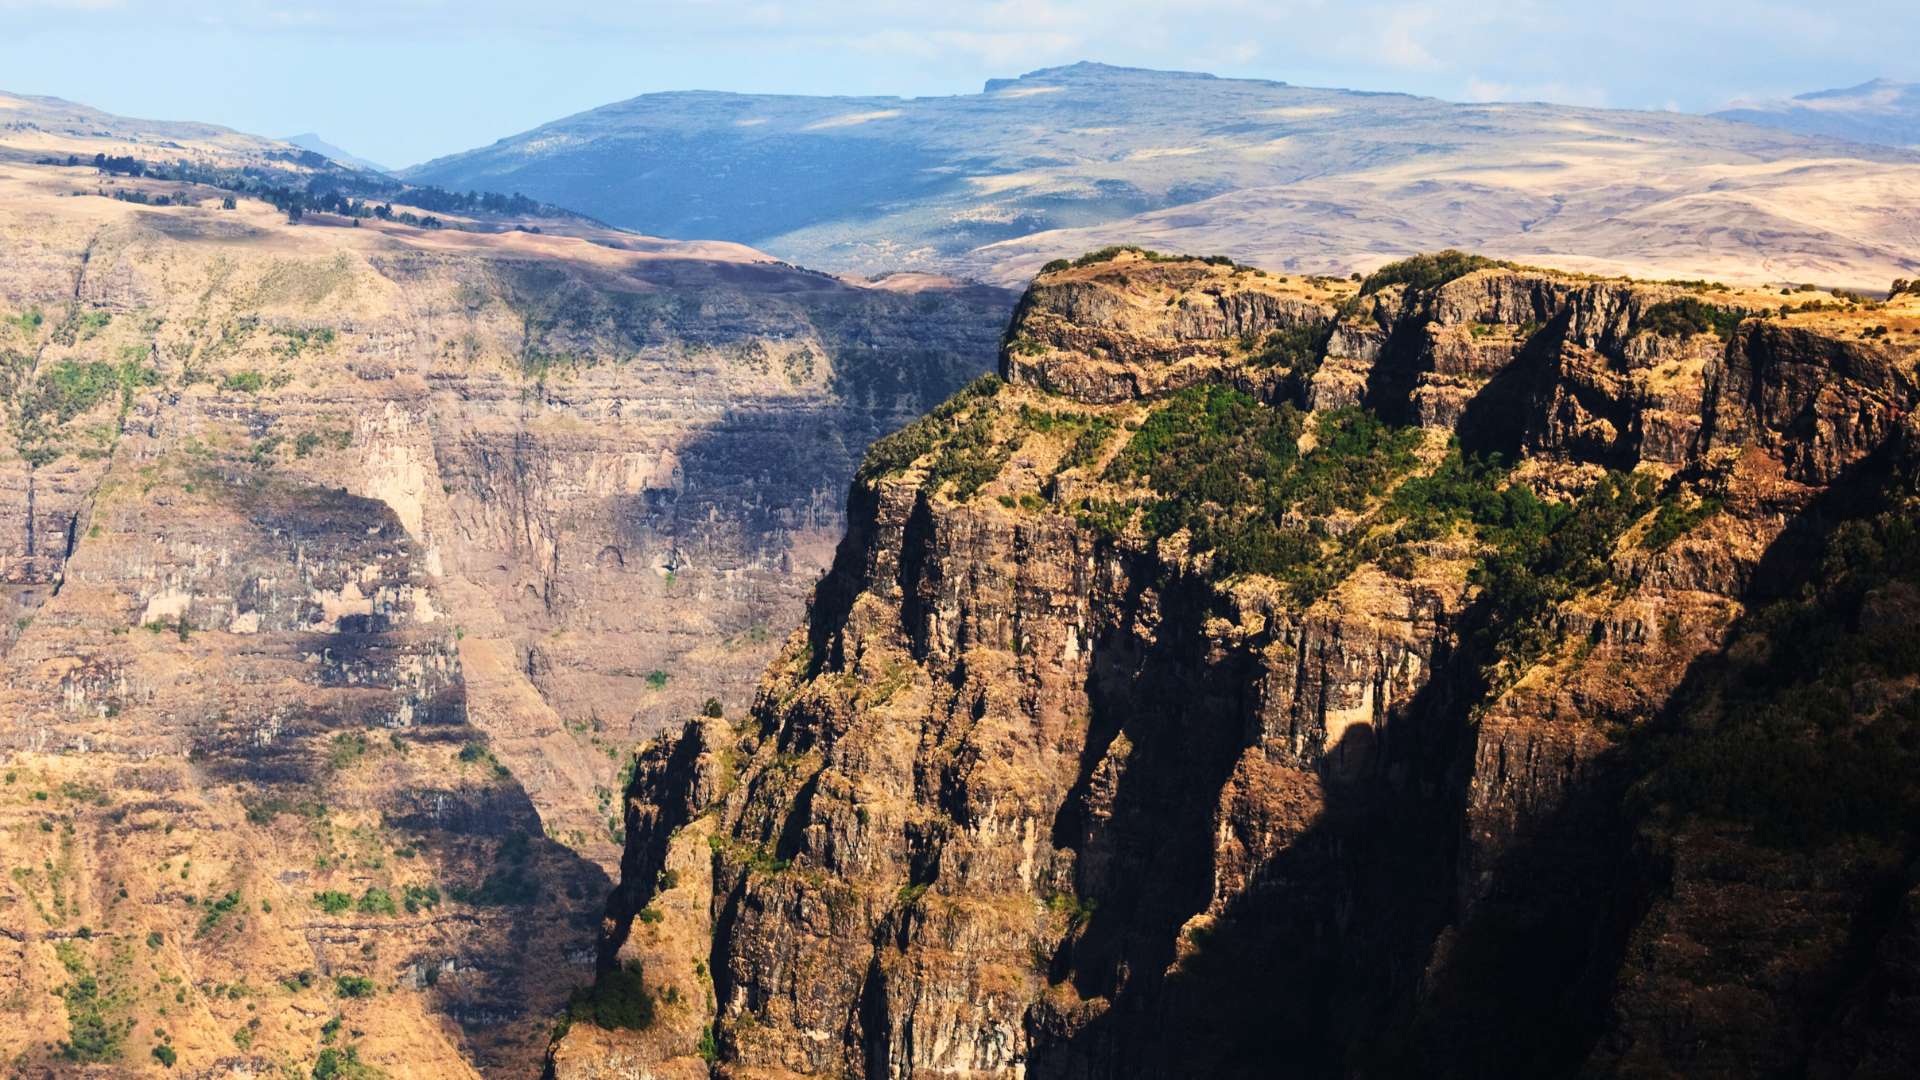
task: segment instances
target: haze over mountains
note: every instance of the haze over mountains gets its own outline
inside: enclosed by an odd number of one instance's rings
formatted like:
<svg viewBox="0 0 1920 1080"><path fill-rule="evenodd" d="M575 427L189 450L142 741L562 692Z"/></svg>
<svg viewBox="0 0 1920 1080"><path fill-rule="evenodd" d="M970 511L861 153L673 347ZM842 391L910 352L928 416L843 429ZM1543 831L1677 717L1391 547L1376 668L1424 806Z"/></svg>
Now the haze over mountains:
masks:
<svg viewBox="0 0 1920 1080"><path fill-rule="evenodd" d="M912 99L782 96L695 92L651 94L571 116L485 147L404 170L405 177L463 190L520 191L644 233L744 241L801 264L842 271L935 269L1015 283L1048 259L1124 241L1235 258L1276 269L1344 271L1447 245L1604 271L1683 277L1756 275L1878 288L1917 269L1910 207L1920 201L1920 157L1901 150L1844 143L1696 116L1530 104L1473 104L1082 63L989 82L980 94Z"/></svg>
<svg viewBox="0 0 1920 1080"><path fill-rule="evenodd" d="M317 133L307 132L286 137L283 141L295 146L320 154L344 165L376 172L391 172L389 168L353 154L321 138Z"/></svg>
<svg viewBox="0 0 1920 1080"><path fill-rule="evenodd" d="M1713 114L1717 117L1773 127L1792 132L1901 147L1920 148L1920 85L1880 78L1851 87L1810 92L1786 100L1742 102Z"/></svg>

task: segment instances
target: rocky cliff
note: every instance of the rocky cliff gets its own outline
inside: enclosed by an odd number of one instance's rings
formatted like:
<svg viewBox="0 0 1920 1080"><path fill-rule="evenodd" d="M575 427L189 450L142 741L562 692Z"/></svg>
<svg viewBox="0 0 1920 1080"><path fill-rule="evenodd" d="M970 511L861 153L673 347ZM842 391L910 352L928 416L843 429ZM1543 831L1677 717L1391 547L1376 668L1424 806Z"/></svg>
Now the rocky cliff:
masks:
<svg viewBox="0 0 1920 1080"><path fill-rule="evenodd" d="M713 700L741 709L843 533L843 493L865 446L988 369L1012 296L923 277L849 283L729 245L669 244L571 221L566 236L448 214L439 229L313 212L297 224L261 200L203 184L7 159L0 172L0 536L0 865L0 1073L222 1076L277 1071L343 1076L526 1075L537 1070L554 1015L593 971L594 929L622 843L617 796L633 743Z"/></svg>
<svg viewBox="0 0 1920 1080"><path fill-rule="evenodd" d="M601 938L597 988L550 1056L556 1076L1904 1075L1916 1062L1916 700L1915 416L1920 296L1888 303L1581 277L1450 256L1399 263L1357 285L1121 250L1048 269L1019 305L995 376L873 447L854 483L846 539L749 712L701 716L642 751L627 796L627 849ZM647 1005L618 1019L591 1004L624 997Z"/></svg>

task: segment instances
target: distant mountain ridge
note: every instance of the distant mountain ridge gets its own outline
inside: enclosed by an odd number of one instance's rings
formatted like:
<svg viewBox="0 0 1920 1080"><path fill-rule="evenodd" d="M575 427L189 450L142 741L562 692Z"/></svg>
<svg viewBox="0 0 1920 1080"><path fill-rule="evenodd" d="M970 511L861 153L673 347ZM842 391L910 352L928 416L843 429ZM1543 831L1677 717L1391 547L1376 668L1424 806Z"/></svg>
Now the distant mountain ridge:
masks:
<svg viewBox="0 0 1920 1080"><path fill-rule="evenodd" d="M806 265L857 273L919 268L1014 283L1049 259L1119 243L1227 255L1276 269L1347 272L1412 252L1454 246L1602 271L1685 278L1775 272L1780 278L1874 288L1920 269L1901 232L1901 207L1920 199L1920 156L1696 116L1527 104L1461 104L1400 94L1305 88L1285 83L1080 63L987 82L981 93L926 98L757 95L696 91L649 94L570 116L481 148L405 169L401 176L450 188L522 193L654 235L738 240Z"/></svg>
<svg viewBox="0 0 1920 1080"><path fill-rule="evenodd" d="M1900 82L1882 77L1851 87L1810 92L1782 101L1741 102L1713 116L1799 133L1907 148L1920 148L1920 83Z"/></svg>
<svg viewBox="0 0 1920 1080"><path fill-rule="evenodd" d="M321 154L339 163L370 171L382 173L392 173L392 169L346 151L328 142L316 133L309 132L285 137L283 141L295 146Z"/></svg>

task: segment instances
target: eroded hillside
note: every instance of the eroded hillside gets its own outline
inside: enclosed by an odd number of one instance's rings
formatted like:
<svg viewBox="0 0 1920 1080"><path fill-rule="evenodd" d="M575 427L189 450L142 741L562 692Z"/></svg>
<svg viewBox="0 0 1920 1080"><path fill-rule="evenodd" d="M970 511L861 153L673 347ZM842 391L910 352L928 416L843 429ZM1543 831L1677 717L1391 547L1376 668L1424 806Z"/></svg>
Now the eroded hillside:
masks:
<svg viewBox="0 0 1920 1080"><path fill-rule="evenodd" d="M632 743L714 699L742 708L843 532L845 487L865 447L986 370L1012 297L924 277L854 285L735 246L666 243L590 225L441 215L430 228L396 214L306 212L298 223L248 190L63 161L80 136L27 125L5 133L32 146L0 166L0 576L8 606L0 636L0 1058L8 1075L530 1075L567 993L592 977L595 929L622 838L618 802ZM169 130L116 135L103 154L179 154L196 168L238 169L279 150Z"/></svg>
<svg viewBox="0 0 1920 1080"><path fill-rule="evenodd" d="M873 447L854 484L848 538L749 713L701 717L642 751L627 801L628 845L600 954L600 982L552 1056L558 1077L723 1076L1901 1075L1916 1061L1916 847L1915 444L1920 294L1889 301L1592 278L1450 258L1412 260L1358 284L1120 251L1049 269L1021 302L995 376Z"/></svg>

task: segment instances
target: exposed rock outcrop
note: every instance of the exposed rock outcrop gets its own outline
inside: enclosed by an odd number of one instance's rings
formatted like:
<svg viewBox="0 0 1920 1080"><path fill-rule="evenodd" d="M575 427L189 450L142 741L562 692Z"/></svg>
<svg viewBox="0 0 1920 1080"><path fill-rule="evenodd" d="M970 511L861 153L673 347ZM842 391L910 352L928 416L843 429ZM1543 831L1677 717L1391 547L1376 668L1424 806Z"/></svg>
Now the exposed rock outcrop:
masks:
<svg viewBox="0 0 1920 1080"><path fill-rule="evenodd" d="M560 236L450 218L444 230L316 214L295 225L260 201L190 184L13 163L0 166L0 585L8 604L0 637L0 1002L0 1055L10 1076L81 1070L207 1076L359 1065L397 1076L529 1075L571 990L593 978L596 921L622 848L617 796L632 745L716 699L739 710L833 552L847 483L865 446L987 369L1012 295L933 280L907 288L837 280L726 245L674 245L580 225Z"/></svg>
<svg viewBox="0 0 1920 1080"><path fill-rule="evenodd" d="M874 448L853 488L848 534L800 632L767 674L750 717L699 723L645 751L627 796L628 852L602 941L602 972L636 960L661 1007L653 1030L568 1034L551 1057L557 1076L633 1076L710 1059L719 1076L1105 1076L1770 1074L1863 1061L1910 1064L1912 786L1899 756L1856 760L1850 741L1914 738L1905 659L1869 679L1848 642L1914 612L1910 535L1918 305L1779 313L1781 297L1491 267L1429 284L1368 288L1125 253L1040 277L1009 329L1002 372ZM1778 832L1818 776L1849 784L1813 845ZM1832 677L1862 688L1824 732L1800 732L1796 701ZM1785 624L1823 627L1809 645L1779 634ZM1742 724L1780 725L1754 752Z"/></svg>

